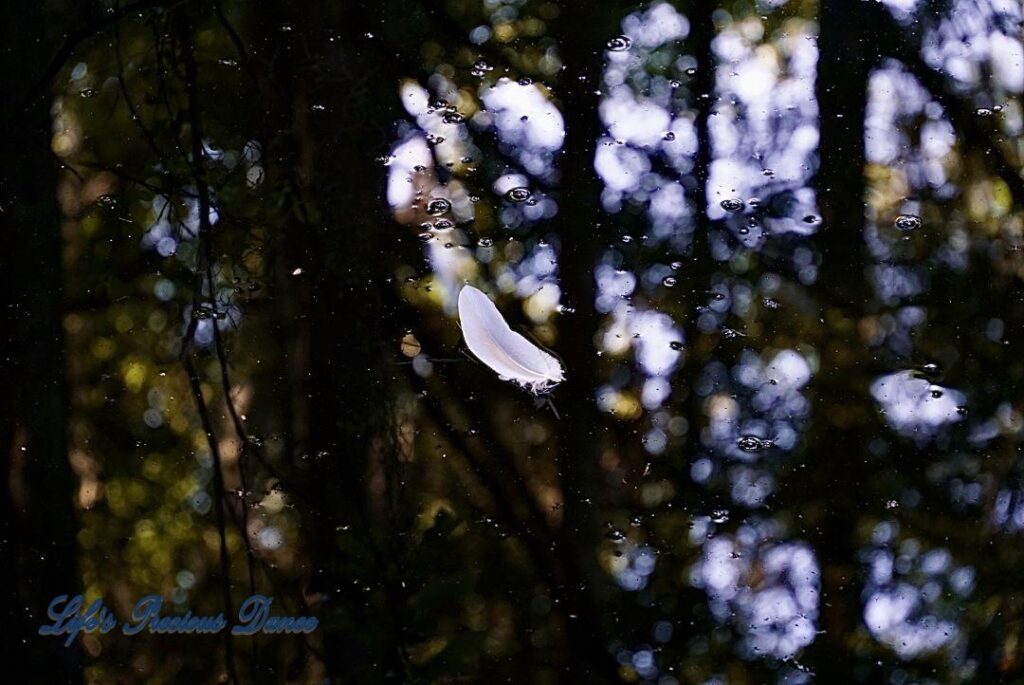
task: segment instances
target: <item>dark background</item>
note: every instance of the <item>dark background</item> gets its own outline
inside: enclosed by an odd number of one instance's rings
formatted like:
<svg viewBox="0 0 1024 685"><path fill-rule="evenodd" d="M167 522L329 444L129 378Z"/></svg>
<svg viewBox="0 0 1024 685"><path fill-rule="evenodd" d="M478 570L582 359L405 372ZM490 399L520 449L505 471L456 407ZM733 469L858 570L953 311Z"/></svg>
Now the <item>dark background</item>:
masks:
<svg viewBox="0 0 1024 685"><path fill-rule="evenodd" d="M596 3L583 0L8 1L0 46L0 195L2 333L0 515L0 655L21 683L621 682L680 683L1024 683L1024 423L1020 386L1024 371L1023 10L1018 2L983 0ZM272 594L276 613L317 615L321 627L311 636L85 635L70 648L36 633L55 594L102 598L123 621L139 596L162 593L170 612L232 615L248 594ZM543 403L465 354L453 303L464 281L487 290L511 324L560 356L568 379Z"/></svg>

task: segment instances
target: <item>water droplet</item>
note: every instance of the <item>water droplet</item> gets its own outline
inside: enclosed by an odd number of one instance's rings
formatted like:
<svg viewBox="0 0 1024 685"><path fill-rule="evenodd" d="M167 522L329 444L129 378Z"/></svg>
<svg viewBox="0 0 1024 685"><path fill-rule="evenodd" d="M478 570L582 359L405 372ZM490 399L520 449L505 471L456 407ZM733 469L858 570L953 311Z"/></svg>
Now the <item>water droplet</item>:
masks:
<svg viewBox="0 0 1024 685"><path fill-rule="evenodd" d="M608 40L606 45L608 50L615 52L627 51L632 45L632 41L628 36L620 35Z"/></svg>
<svg viewBox="0 0 1024 685"><path fill-rule="evenodd" d="M744 206L743 201L737 198L730 198L721 201L720 205L722 209L728 212L736 212L742 210Z"/></svg>
<svg viewBox="0 0 1024 685"><path fill-rule="evenodd" d="M426 213L432 216L437 216L446 213L451 210L451 205L450 201L444 198L434 198L429 201L426 207Z"/></svg>
<svg viewBox="0 0 1024 685"><path fill-rule="evenodd" d="M976 115L983 118L991 117L993 113L992 109L984 108L978 108L975 112Z"/></svg>
<svg viewBox="0 0 1024 685"><path fill-rule="evenodd" d="M685 70L686 75L691 77L696 75L697 73L697 69L693 67L692 67Z"/></svg>
<svg viewBox="0 0 1024 685"><path fill-rule="evenodd" d="M920 217L916 215L907 214L903 214L896 217L894 224L896 228L902 231L912 231L921 227L922 221Z"/></svg>
<svg viewBox="0 0 1024 685"><path fill-rule="evenodd" d="M675 261L670 264L670 268L675 271L678 271L682 266L682 262L678 261Z"/></svg>
<svg viewBox="0 0 1024 685"><path fill-rule="evenodd" d="M205 304L198 304L192 311L192 318L195 320L208 320L214 316L214 312L213 308Z"/></svg>
<svg viewBox="0 0 1024 685"><path fill-rule="evenodd" d="M920 374L930 377L938 377L941 373L941 368L937 363L929 362L921 365L919 368Z"/></svg>
<svg viewBox="0 0 1024 685"><path fill-rule="evenodd" d="M475 61L472 68L473 75L477 76L481 76L485 73L493 70L493 67L489 63L482 59Z"/></svg>
<svg viewBox="0 0 1024 685"><path fill-rule="evenodd" d="M670 288L675 286L677 283L677 279L670 276L666 276L662 281L663 285Z"/></svg>
<svg viewBox="0 0 1024 685"><path fill-rule="evenodd" d="M716 509L711 512L710 517L711 521L719 524L724 523L728 521L730 516L730 512L726 509Z"/></svg>
<svg viewBox="0 0 1024 685"><path fill-rule="evenodd" d="M515 187L505 192L505 197L509 200L515 202L523 202L527 200L531 197L531 193L529 189L525 187Z"/></svg>
<svg viewBox="0 0 1024 685"><path fill-rule="evenodd" d="M624 235L620 236L620 242L627 244L628 244L634 241L632 236L627 234L628 235Z"/></svg>
<svg viewBox="0 0 1024 685"><path fill-rule="evenodd" d="M751 453L772 447L774 445L773 441L761 438L751 435L745 435L738 438L736 443L738 448L745 452Z"/></svg>

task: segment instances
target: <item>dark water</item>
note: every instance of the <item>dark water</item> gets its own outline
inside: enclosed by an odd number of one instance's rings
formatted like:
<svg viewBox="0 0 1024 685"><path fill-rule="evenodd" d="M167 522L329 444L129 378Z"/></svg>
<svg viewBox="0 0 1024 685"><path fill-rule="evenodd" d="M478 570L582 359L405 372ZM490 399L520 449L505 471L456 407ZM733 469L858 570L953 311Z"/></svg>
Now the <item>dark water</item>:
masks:
<svg viewBox="0 0 1024 685"><path fill-rule="evenodd" d="M767 683L1024 683L1024 460L1020 381L1024 374L1023 7L1011 0L618 3L505 1L143 3L90 8L54 1L15 3L44 42L8 29L4 92L16 93L4 149L3 215L9 228L5 399L4 562L19 579L4 597L18 624L9 648L25 643L39 682L620 682L713 685ZM309 636L85 635L70 648L34 636L52 596L83 591L125 619L140 596L162 594L166 613L231 614L255 592L273 596L275 613L319 617ZM459 311L463 285L480 288L497 310Z"/></svg>

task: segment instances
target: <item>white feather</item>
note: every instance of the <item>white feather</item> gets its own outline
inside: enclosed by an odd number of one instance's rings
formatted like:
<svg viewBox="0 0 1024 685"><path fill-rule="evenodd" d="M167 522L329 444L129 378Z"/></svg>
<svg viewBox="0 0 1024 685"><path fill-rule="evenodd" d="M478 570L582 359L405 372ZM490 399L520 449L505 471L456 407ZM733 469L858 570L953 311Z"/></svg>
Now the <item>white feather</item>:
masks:
<svg viewBox="0 0 1024 685"><path fill-rule="evenodd" d="M544 392L564 379L563 368L557 359L512 330L491 300L480 290L467 284L459 294L458 306L459 316L464 338L469 349L478 359L496 372L502 379L511 380L535 393Z"/></svg>

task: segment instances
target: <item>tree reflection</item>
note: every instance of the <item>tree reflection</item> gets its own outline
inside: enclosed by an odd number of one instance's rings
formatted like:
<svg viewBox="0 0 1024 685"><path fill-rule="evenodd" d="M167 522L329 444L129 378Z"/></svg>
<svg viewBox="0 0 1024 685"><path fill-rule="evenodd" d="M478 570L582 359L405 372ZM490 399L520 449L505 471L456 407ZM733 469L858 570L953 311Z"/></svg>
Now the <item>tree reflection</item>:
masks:
<svg viewBox="0 0 1024 685"><path fill-rule="evenodd" d="M887 682L892 683L1016 682L1023 676L1017 539L1024 527L1019 381L1024 182L1020 144L1024 74L1020 3L991 0L605 4L453 0L449 3L148 3L115 8L60 45L42 81L53 93L48 144L65 168L55 193L63 208L71 466L78 478L78 555L84 590L124 609L136 595L161 591L179 608L222 610L257 589L291 610L318 613L323 629L310 638L208 643L171 655L153 638L83 638L90 679L293 681L369 682L428 681L727 683ZM455 314L459 289L468 282L490 294L508 321L562 358L568 380L542 401L494 377L464 351ZM12 417L7 443L15 447L25 426Z"/></svg>

